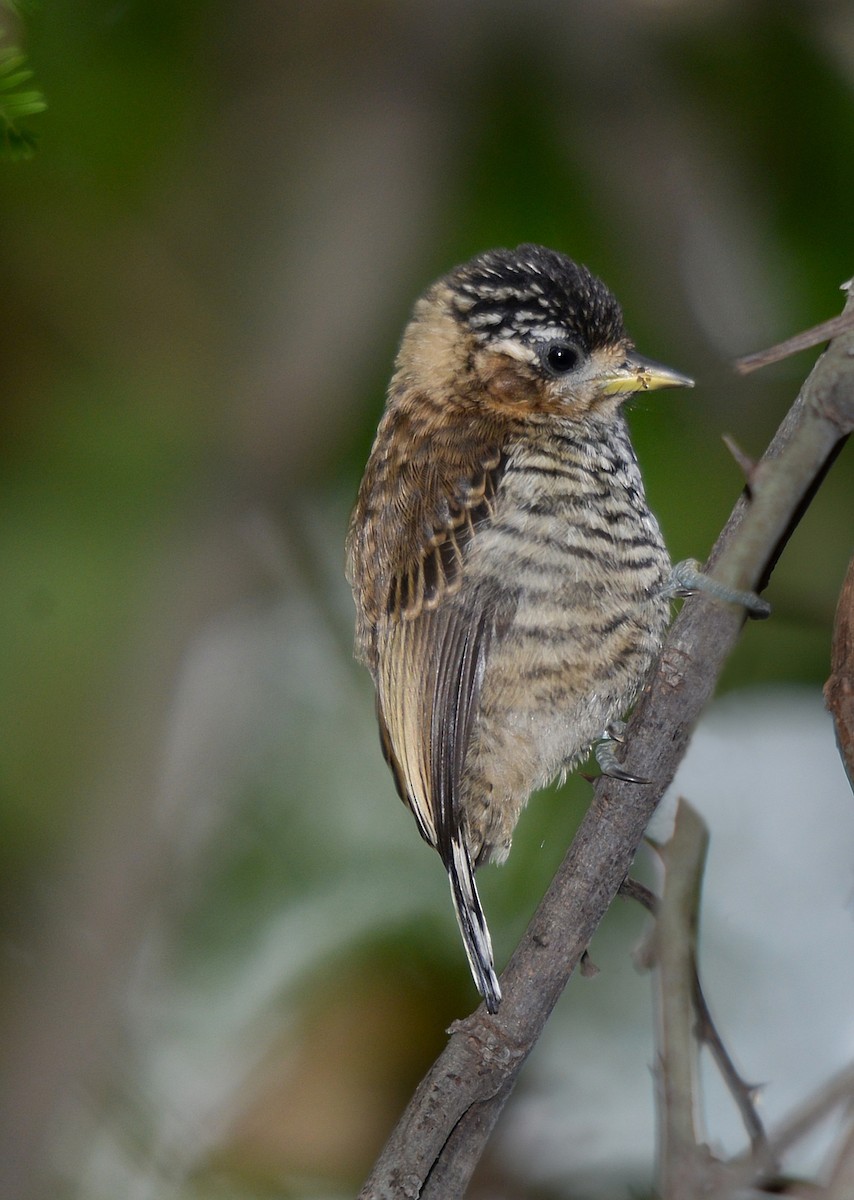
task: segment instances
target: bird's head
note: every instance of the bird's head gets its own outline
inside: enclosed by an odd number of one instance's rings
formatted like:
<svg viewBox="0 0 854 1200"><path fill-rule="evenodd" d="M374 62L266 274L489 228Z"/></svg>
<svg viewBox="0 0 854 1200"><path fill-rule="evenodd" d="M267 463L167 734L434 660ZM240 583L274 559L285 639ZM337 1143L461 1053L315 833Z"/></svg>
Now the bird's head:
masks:
<svg viewBox="0 0 854 1200"><path fill-rule="evenodd" d="M497 415L512 411L529 416L609 419L632 393L657 388L694 385L688 377L639 356L625 330L621 308L610 290L586 269L561 254L537 245L523 245L514 250L490 250L447 274L420 299L403 341L398 362L398 380L402 387L445 397L452 404L485 406Z"/></svg>

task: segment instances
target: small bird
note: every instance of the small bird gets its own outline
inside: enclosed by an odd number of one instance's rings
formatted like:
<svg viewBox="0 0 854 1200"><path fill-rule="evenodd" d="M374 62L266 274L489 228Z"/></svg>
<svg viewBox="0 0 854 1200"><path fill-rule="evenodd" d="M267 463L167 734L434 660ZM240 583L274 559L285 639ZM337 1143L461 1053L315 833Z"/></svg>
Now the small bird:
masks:
<svg viewBox="0 0 854 1200"><path fill-rule="evenodd" d="M489 1012L496 1013L501 997L488 929L475 884L475 867L507 858L518 817L532 792L573 769L631 706L661 645L670 614L671 563L644 488L622 410L632 392L693 384L692 379L637 355L614 295L582 265L539 245L483 253L443 277L418 301L401 343L386 405L360 488L348 535L347 570L357 609L356 654L373 675L383 752L422 835L443 860L472 974ZM621 773L607 752L600 761Z"/></svg>

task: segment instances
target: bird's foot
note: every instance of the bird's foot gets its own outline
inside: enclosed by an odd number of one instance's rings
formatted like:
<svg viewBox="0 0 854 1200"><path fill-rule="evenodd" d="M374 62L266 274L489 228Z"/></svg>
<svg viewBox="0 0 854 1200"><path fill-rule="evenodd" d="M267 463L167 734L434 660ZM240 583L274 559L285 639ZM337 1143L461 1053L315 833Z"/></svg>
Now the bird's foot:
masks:
<svg viewBox="0 0 854 1200"><path fill-rule="evenodd" d="M617 760L614 749L614 744L622 742L625 729L625 723L621 721L614 721L603 731L602 740L598 741L594 747L594 755L602 774L618 780L639 784L645 784L650 781L636 776L627 771Z"/></svg>
<svg viewBox="0 0 854 1200"><path fill-rule="evenodd" d="M734 589L703 573L698 560L688 559L673 565L669 581L665 586L665 594L671 597L684 597L700 592L727 603L738 604L745 608L750 616L755 619L766 619L771 613L771 606L754 592Z"/></svg>

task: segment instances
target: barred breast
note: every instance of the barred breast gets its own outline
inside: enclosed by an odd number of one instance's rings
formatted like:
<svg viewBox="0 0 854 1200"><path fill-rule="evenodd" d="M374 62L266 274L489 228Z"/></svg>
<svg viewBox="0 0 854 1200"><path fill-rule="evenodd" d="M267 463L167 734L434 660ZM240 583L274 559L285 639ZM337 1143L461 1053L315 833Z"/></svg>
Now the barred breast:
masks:
<svg viewBox="0 0 854 1200"><path fill-rule="evenodd" d="M671 566L657 522L648 507L638 466L623 420L606 426L571 424L510 447L491 525L479 531L467 568L466 592L496 610L497 625L482 683L480 706L467 756L462 795L470 851L477 862L506 858L518 814L532 791L574 767L604 730L632 704L661 642L669 615L669 600L662 594Z"/></svg>

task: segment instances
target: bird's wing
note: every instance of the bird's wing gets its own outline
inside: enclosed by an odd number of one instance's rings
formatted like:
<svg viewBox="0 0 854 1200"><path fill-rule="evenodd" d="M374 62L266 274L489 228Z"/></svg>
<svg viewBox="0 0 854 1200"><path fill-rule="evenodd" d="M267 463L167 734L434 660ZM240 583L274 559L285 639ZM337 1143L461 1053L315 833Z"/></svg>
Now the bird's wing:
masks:
<svg viewBox="0 0 854 1200"><path fill-rule="evenodd" d="M473 864L460 809L460 785L488 649L495 627L493 614L484 610L469 614L453 599L435 611L422 612L416 619L396 621L381 659L378 681L378 707L383 745L401 794L409 804L423 837L439 851L448 874L455 910L472 975L489 1011L495 1013L502 997L494 965L490 935L475 883Z"/></svg>
<svg viewBox="0 0 854 1200"><path fill-rule="evenodd" d="M422 836L439 851L446 864L451 856L451 839L460 830L460 783L493 626L490 613L467 613L461 604L450 602L436 611L421 613L417 618L395 621L389 629L377 679L377 707L384 750L401 795L411 807Z"/></svg>
<svg viewBox="0 0 854 1200"><path fill-rule="evenodd" d="M481 528L491 520L504 460L496 450L469 442L468 454L458 446L454 461L441 453L393 463L386 478L375 479L372 493L359 499L371 521L361 520L358 507L351 529L350 570L366 630L362 648L374 674L382 744L400 793L412 809L422 835L449 861L451 854L450 838L460 829L459 787L495 616L488 596L463 587L468 561Z"/></svg>
<svg viewBox="0 0 854 1200"><path fill-rule="evenodd" d="M356 654L376 674L380 638L385 628L436 609L460 588L467 549L477 527L492 516L496 488L505 463L488 431L477 428L473 420L440 423L435 429L418 429L407 413L392 409L386 412L362 482L347 540L347 575L353 588L357 611Z"/></svg>
<svg viewBox="0 0 854 1200"><path fill-rule="evenodd" d="M348 570L358 609L357 651L374 673L382 745L400 793L412 811L422 836L439 851L448 873L455 908L472 973L490 1011L496 1011L500 996L487 925L480 905L461 812L461 783L490 642L504 616L484 589L465 588L467 566L481 529L491 521L505 458L483 438L472 436L418 445L397 436L390 419L371 458L353 518L348 543Z"/></svg>

